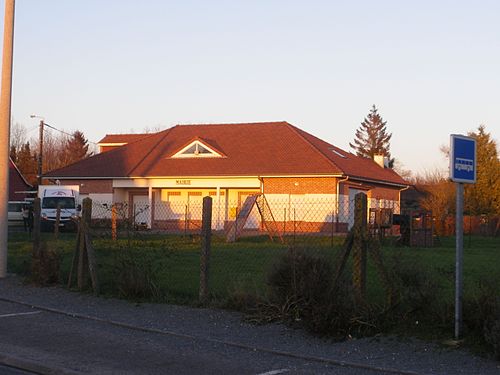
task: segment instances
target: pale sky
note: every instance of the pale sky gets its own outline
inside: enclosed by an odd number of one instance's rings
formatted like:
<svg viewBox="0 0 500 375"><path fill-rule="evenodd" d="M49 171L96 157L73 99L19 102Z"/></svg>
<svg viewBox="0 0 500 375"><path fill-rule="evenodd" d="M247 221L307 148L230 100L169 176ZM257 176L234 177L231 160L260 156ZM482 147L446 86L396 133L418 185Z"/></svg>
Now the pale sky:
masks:
<svg viewBox="0 0 500 375"><path fill-rule="evenodd" d="M30 129L35 137L38 120L29 117L32 112L43 116L48 124L67 131L82 130L89 140L98 141L107 133L141 132L147 127L169 127L177 124L270 121L286 121L347 151L357 128L375 103L393 135L390 153L407 168L417 172L446 167L446 162L439 150L440 145L448 145L450 133L464 134L483 123L498 143L500 136L500 1L259 1L75 0L16 0L12 118ZM1 30L5 1L1 1Z"/></svg>

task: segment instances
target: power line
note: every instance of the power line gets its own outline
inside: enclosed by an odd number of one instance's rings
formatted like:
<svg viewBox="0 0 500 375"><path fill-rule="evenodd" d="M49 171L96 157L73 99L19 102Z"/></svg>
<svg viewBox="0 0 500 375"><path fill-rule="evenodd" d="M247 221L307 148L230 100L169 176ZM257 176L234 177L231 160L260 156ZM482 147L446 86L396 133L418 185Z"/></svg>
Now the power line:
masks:
<svg viewBox="0 0 500 375"><path fill-rule="evenodd" d="M44 122L44 127L48 127L49 128L57 131L68 136L73 137L73 134L68 133L62 130L56 128ZM87 142L96 145L98 145L98 143L88 140L87 141Z"/></svg>

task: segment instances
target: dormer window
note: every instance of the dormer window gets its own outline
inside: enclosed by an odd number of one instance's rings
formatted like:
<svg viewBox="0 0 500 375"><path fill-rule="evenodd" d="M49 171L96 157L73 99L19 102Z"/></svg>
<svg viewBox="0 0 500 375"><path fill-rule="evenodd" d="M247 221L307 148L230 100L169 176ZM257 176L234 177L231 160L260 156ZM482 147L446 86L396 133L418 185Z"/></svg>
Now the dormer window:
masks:
<svg viewBox="0 0 500 375"><path fill-rule="evenodd" d="M207 157L224 157L220 153L198 140L195 140L172 156L172 158L186 158Z"/></svg>

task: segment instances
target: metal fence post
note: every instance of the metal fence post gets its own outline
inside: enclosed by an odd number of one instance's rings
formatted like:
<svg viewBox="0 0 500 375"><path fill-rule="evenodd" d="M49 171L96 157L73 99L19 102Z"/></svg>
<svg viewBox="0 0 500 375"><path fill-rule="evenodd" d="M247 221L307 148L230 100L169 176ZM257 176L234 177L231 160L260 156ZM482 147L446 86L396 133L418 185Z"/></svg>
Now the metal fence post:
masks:
<svg viewBox="0 0 500 375"><path fill-rule="evenodd" d="M209 267L211 243L211 233L212 211L212 198L208 196L203 198L202 226L201 237L201 245L200 268L200 278L199 299L201 303L206 303L208 299L209 289Z"/></svg>

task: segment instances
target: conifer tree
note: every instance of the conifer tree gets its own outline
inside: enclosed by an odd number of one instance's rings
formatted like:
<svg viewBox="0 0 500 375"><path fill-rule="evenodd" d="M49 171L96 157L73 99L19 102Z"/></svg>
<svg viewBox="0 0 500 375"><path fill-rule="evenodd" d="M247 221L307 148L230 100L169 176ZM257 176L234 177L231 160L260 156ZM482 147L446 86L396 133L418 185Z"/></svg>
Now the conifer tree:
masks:
<svg viewBox="0 0 500 375"><path fill-rule="evenodd" d="M17 152L16 157L16 164L18 168L25 178L32 184L36 182L37 168L37 158L36 154L32 153L30 143L26 141Z"/></svg>
<svg viewBox="0 0 500 375"><path fill-rule="evenodd" d="M394 159L391 159L390 150L390 141L392 134L387 132L386 123L380 115L375 105L374 104L368 115L361 124L361 125L356 131L353 143L348 144L355 150L356 155L368 158L373 159L375 154L382 154L389 159L389 167L392 167L394 163Z"/></svg>
<svg viewBox="0 0 500 375"><path fill-rule="evenodd" d="M471 215L500 215L500 161L496 143L486 131L484 125L479 125L477 132L469 132L468 135L476 139L477 179L475 184L467 184L465 188L465 208Z"/></svg>
<svg viewBox="0 0 500 375"><path fill-rule="evenodd" d="M67 140L65 148L63 151L65 155L65 165L71 164L88 157L92 154L88 152L89 147L88 140L84 136L83 132L76 130L71 138Z"/></svg>

